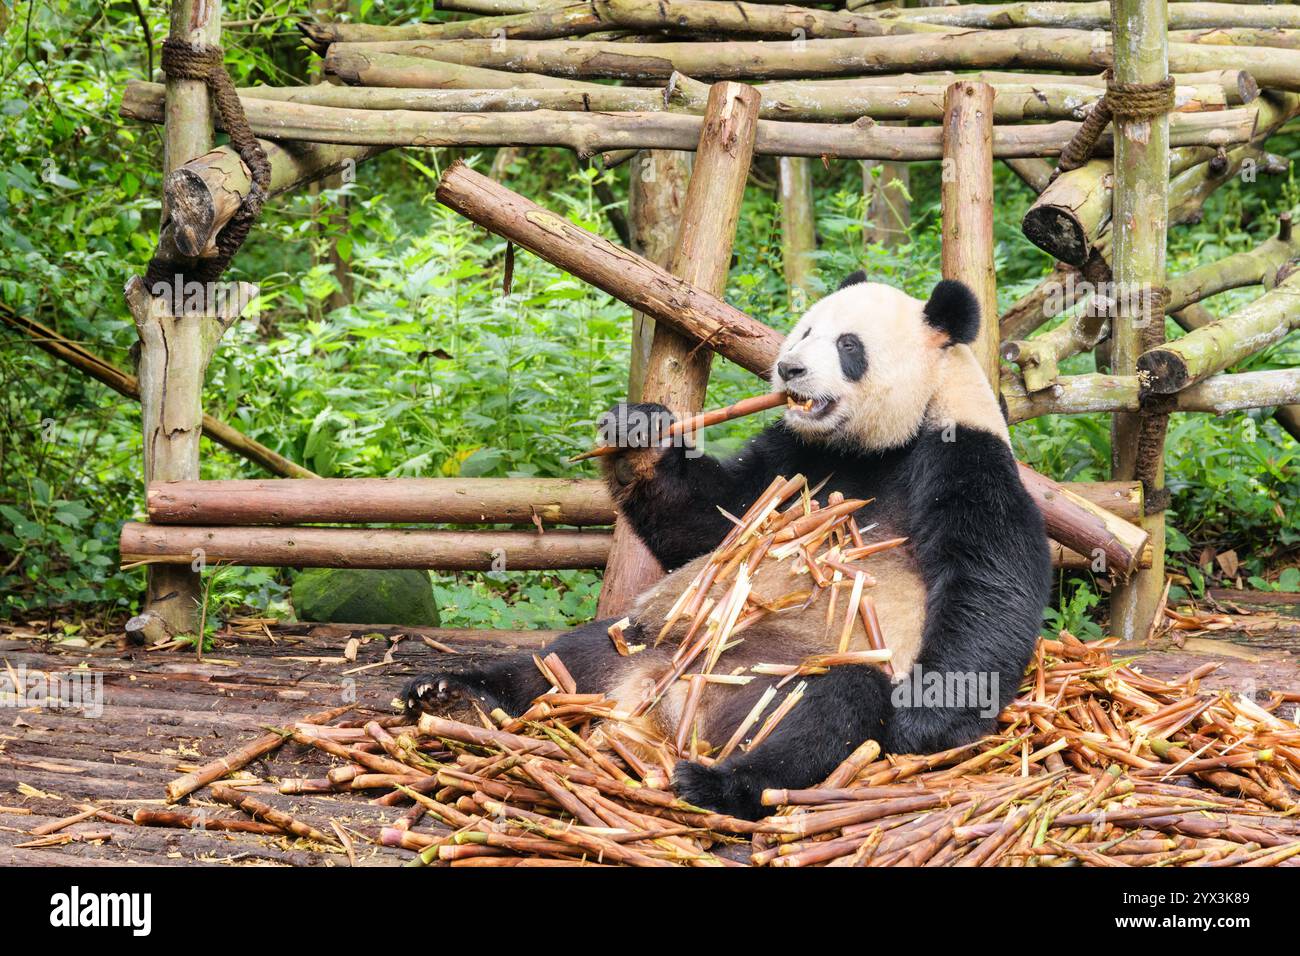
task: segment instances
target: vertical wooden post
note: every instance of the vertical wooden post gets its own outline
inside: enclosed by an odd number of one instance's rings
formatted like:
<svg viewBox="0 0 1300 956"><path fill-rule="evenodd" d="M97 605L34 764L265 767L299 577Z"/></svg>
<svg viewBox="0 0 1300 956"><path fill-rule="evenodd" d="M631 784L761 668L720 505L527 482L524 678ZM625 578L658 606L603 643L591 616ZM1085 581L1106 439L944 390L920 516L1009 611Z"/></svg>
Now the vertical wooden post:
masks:
<svg viewBox="0 0 1300 956"><path fill-rule="evenodd" d="M326 234L322 261L328 264L340 288L330 292L324 305L327 312L350 305L354 299L353 280L348 259L341 254L339 240L348 230L348 197L342 194L330 202L321 199L320 193L325 190L337 190L355 177L355 164L348 164L343 170L311 184L310 191L313 197L312 214L321 232ZM313 16L324 21L333 21L348 13L350 0L312 0L311 9ZM325 74L323 58L313 69L312 82L339 85L343 82L337 77Z"/></svg>
<svg viewBox="0 0 1300 956"><path fill-rule="evenodd" d="M756 137L760 94L751 86L723 81L711 87L670 268L674 275L718 296L724 293L730 266L733 242ZM694 413L703 406L712 358L711 351L661 325L656 325L641 399L664 404L680 417ZM657 564L643 561L649 554L626 546L637 538L624 521L617 523L598 607L600 617L622 614L634 598L663 573Z"/></svg>
<svg viewBox="0 0 1300 956"><path fill-rule="evenodd" d="M1139 296L1145 307L1134 301L1134 292L1161 288L1164 284L1167 225L1168 159L1168 115L1139 119L1114 116L1113 273L1120 313L1112 319L1111 364L1115 375L1136 375L1136 360L1142 349L1142 330L1146 321L1163 322L1163 315L1143 316L1149 307L1149 296ZM1114 0L1111 8L1115 82L1120 83L1159 83L1168 76L1167 0ZM1143 517L1142 525L1150 534L1152 565L1113 585L1110 604L1112 633L1126 640L1145 638L1154 619L1164 583L1165 524L1163 511ZM1112 426L1112 472L1115 478L1133 479L1136 475L1142 415L1116 414ZM1159 443L1153 488L1146 489L1149 501L1153 491L1163 490L1163 432L1146 440Z"/></svg>
<svg viewBox="0 0 1300 956"><path fill-rule="evenodd" d="M778 164L781 211L782 246L784 274L789 291L789 298L792 314L801 314L808 308L815 270L814 254L816 250L815 215L811 160L800 157L779 157Z"/></svg>
<svg viewBox="0 0 1300 956"><path fill-rule="evenodd" d="M210 315L203 309L181 308L179 316L170 310L173 303L195 302L192 290L176 289L171 296L159 297L137 277L127 285L126 298L141 340L139 371L144 438L144 480L189 480L199 478L199 447L202 425L201 392L204 372L217 340L236 316L249 290L241 288L230 298L230 307ZM165 174L210 150L213 144L213 110L206 85L201 81L167 79L163 166ZM201 590L199 574L185 567L156 565L149 567L144 612L155 625L138 628L159 637L195 631ZM172 0L169 35L201 47L220 43L221 0ZM171 214L164 196L163 228Z"/></svg>
<svg viewBox="0 0 1300 956"><path fill-rule="evenodd" d="M628 222L632 250L660 266L668 268L685 202L693 154L674 150L645 150L636 154L629 165ZM630 402L640 402L655 329L654 320L640 312L634 312L628 394Z"/></svg>
<svg viewBox="0 0 1300 956"><path fill-rule="evenodd" d="M971 346L996 390L999 380L999 340L993 226L993 164L992 141L994 88L983 82L958 81L946 88L941 189L942 241L941 261L943 277L962 281L972 289L980 305L981 319L979 336Z"/></svg>

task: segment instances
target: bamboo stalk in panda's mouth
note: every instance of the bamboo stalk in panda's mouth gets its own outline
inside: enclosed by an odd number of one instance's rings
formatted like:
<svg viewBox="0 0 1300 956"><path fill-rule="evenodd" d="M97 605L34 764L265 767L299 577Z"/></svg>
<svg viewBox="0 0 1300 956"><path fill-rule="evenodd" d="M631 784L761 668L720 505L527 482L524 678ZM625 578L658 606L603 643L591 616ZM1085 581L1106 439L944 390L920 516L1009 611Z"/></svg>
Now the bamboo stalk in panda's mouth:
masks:
<svg viewBox="0 0 1300 956"><path fill-rule="evenodd" d="M786 392L781 391L744 399L726 407L703 412L672 424L663 432L662 439L669 439L741 417L774 408L792 401ZM605 445L593 448L570 458L569 463L610 455L625 449L623 445Z"/></svg>

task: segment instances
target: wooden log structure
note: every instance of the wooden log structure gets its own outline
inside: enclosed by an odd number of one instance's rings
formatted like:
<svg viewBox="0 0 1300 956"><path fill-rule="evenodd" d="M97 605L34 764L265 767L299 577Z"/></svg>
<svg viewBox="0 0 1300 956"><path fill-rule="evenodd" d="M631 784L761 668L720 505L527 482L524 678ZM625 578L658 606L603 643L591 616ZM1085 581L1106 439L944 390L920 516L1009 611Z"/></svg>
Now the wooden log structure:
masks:
<svg viewBox="0 0 1300 956"><path fill-rule="evenodd" d="M147 490L148 521L161 525L276 525L382 523L533 525L534 515L546 525L605 526L613 524L616 510L603 481L594 479L440 478L360 478L312 479L239 479L152 483ZM1140 485L1135 482L1060 482L1065 489L1120 517L1131 521L1141 513Z"/></svg>
<svg viewBox="0 0 1300 956"><path fill-rule="evenodd" d="M1136 364L1146 390L1156 394L1168 394L1180 391L1280 340L1291 330L1300 325L1300 274L1293 273L1257 299L1226 317L1190 332L1183 337L1145 352L1137 357Z"/></svg>
<svg viewBox="0 0 1300 956"><path fill-rule="evenodd" d="M547 570L603 567L608 557L611 534L607 531L461 531L359 528L159 525L127 522L120 533L119 546L122 564L189 568L198 556L210 567L225 564L252 566L392 569L407 568L451 571Z"/></svg>
<svg viewBox="0 0 1300 956"><path fill-rule="evenodd" d="M668 271L690 284L718 296L725 291L735 234L754 149L758 123L759 94L750 87L733 83L718 83L710 90L693 167ZM713 352L698 347L698 341L662 323L656 323L642 387L642 401L661 403L683 419L702 410ZM628 523L620 522L616 527L598 605L599 617L621 616L638 596L665 572Z"/></svg>
<svg viewBox="0 0 1300 956"><path fill-rule="evenodd" d="M454 87L422 88L367 85L257 86L238 89L242 101L265 100L355 110L407 110L431 112L524 112L540 110L595 112L639 112L666 111L703 113L708 86L675 73L663 87L619 87L577 83L535 88L509 85L517 74L497 73L491 88ZM942 120L944 91L956 77L940 74L903 81L846 84L836 81L787 81L754 85L761 95L760 119L814 122L851 122L865 116L878 120ZM1001 124L1031 120L1075 119L1104 93L1101 87L1069 77L1025 77L1021 80L996 83L992 118ZM1246 104L1234 90L1217 82L1176 86L1177 111L1187 113L1219 111ZM163 85L134 80L127 82L118 115L141 122L161 122Z"/></svg>
<svg viewBox="0 0 1300 956"><path fill-rule="evenodd" d="M1115 287L1130 290L1163 288L1165 279L1169 181L1169 115L1149 116L1123 115L1117 111L1113 121L1116 143L1114 166L1114 219L1123 226L1115 231L1112 258ZM1111 418L1112 478L1142 480L1150 514L1143 517L1141 526L1151 535L1153 565L1114 585L1111 592L1111 631L1124 640L1144 639L1153 625L1164 588L1165 520L1163 509L1151 496L1163 493L1165 419L1122 413ZM1113 0L1114 80L1121 84L1155 84L1164 81L1176 63L1176 53L1167 36L1167 3L1163 0ZM1118 297L1119 310L1111 325L1111 365L1118 374L1138 374L1137 361L1150 322L1157 323L1163 339L1163 310L1152 310L1149 297L1139 306Z"/></svg>
<svg viewBox="0 0 1300 956"><path fill-rule="evenodd" d="M995 390L999 381L999 335L994 254L992 118L993 87L985 83L957 81L945 92L944 151L941 179L941 215L942 225L941 268L944 278L959 280L974 292L980 308L980 330L971 347Z"/></svg>
<svg viewBox="0 0 1300 956"><path fill-rule="evenodd" d="M634 307L641 331L628 394L690 413L701 406L713 351L765 378L782 336L721 300L750 154L777 156L790 287L809 286L807 208L810 161L834 157L889 163L943 159L943 274L968 282L980 299L983 321L975 349L1014 422L1046 414L1112 413L1113 483L1062 486L1022 467L1024 482L1046 514L1056 566L1118 572L1112 592L1113 630L1128 639L1146 634L1163 584L1164 520L1159 512L1163 440L1149 429L1153 410L1217 413L1274 405L1281 424L1300 438L1300 369L1228 372L1298 324L1290 222L1260 247L1174 278L1165 307L1189 334L1154 348L1142 331L1147 315L1120 299L1118 315L1093 313L1086 292L1047 307L1053 285L1112 269L1117 288L1161 287L1167 225L1197 220L1212 192L1246 166L1284 172L1285 161L1264 151L1264 140L1300 114L1300 7L1234 2L1135 0L900 6L849 0L845 9L804 8L773 2L694 0L441 0L438 6L486 15L434 24L302 23L300 27L334 84L239 90L251 126L271 161L271 196L312 183L396 146L558 146L607 163L670 157L678 186L698 149L676 243L659 241L663 266L599 238L456 163L443 174L436 197L454 210ZM139 380L51 334L39 347L143 403L150 524L127 524L121 538L123 562L151 565L145 608L172 632L192 630L198 590L192 562L296 566L527 570L607 566L601 613L616 613L656 575L624 526L602 531L616 516L604 484L587 479L320 479L201 412L203 370L239 307L211 310L190 323L164 313L136 280L126 294L143 343ZM230 147L212 148L213 113L203 82L129 83L121 115L165 125L164 216L158 245L177 261L213 256L216 237L250 192L249 170ZM1039 196L1023 223L1026 236L1059 260L1056 270L997 321L991 205L993 158L1005 161ZM1117 115L1085 166L1052 178L1051 165L1105 89L1107 67L1121 83L1156 83L1173 72L1173 112L1155 117ZM292 481L197 482L201 432ZM221 3L176 0L171 33L202 44L219 41ZM1257 283L1266 290L1256 301L1217 320L1197 303L1220 292ZM1060 376L1059 361L1105 342L1112 374ZM529 530L461 531L331 526L368 523L495 525ZM661 232L677 211L666 189L647 210ZM1083 302L1085 312L1047 333L1027 338L1056 313ZM1000 339L1021 373L998 369ZM1139 476L1158 497L1144 508Z"/></svg>
<svg viewBox="0 0 1300 956"><path fill-rule="evenodd" d="M398 146L563 146L585 157L625 149L692 149L699 138L703 116L690 112L591 112L573 109L537 109L526 112L441 112L403 109L359 110L289 101L245 98L243 102L250 127L258 136L278 141L302 141L378 150ZM931 127L883 127L866 118L850 123L815 123L766 120L759 123L755 151L763 155L914 161L942 159L941 130ZM1249 106L1215 111L1176 113L1171 141L1176 145L1226 146L1249 141L1255 133L1256 113ZM1056 156L1071 139L1080 124L1063 120L1040 124L998 126L993 131L993 153L1000 158ZM205 184L212 174L190 169L180 175L196 176ZM1110 138L1104 135L1096 147L1100 153L1110 152ZM159 115L151 109L134 114L154 122ZM238 176L236 171L221 169L225 177ZM287 177L293 166L281 164Z"/></svg>
<svg viewBox="0 0 1300 956"><path fill-rule="evenodd" d="M780 41L670 42L632 46L616 42L553 40L414 40L332 44L330 54L388 52L477 67L586 79L663 80L677 71L701 80L787 79L944 70L980 69L1055 70L1097 74L1108 67L1112 58L1109 40L1091 32L1043 28L918 34L896 36ZM1300 92L1300 50L1222 46L1210 43L1169 43L1169 67L1177 73L1227 69L1249 71L1261 87Z"/></svg>
<svg viewBox="0 0 1300 956"><path fill-rule="evenodd" d="M435 192L438 200L466 217L649 314L658 322L705 343L709 348L765 378L779 350L781 336L770 328L702 291L673 278L642 259L524 199L458 162L445 171ZM1116 549L1111 569L1134 568L1147 535L1140 531L1126 542L1089 532L1078 538L1065 537L1063 543L1087 554L1099 547ZM1063 519L1056 513L1084 506L1060 497L1042 500L1050 534L1072 535L1087 523ZM663 295L666 286L674 291L671 299ZM538 228L541 222L552 223L552 228ZM709 320L698 321L703 313Z"/></svg>

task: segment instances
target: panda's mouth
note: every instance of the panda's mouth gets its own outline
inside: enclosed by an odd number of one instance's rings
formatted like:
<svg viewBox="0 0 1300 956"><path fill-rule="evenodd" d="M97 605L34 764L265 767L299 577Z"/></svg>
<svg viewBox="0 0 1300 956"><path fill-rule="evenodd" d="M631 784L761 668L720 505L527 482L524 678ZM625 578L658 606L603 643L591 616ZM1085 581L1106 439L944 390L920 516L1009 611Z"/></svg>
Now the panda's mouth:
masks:
<svg viewBox="0 0 1300 956"><path fill-rule="evenodd" d="M825 418L835 409L839 399L810 397L803 396L793 392L787 392L787 410L794 414L810 420L817 420Z"/></svg>

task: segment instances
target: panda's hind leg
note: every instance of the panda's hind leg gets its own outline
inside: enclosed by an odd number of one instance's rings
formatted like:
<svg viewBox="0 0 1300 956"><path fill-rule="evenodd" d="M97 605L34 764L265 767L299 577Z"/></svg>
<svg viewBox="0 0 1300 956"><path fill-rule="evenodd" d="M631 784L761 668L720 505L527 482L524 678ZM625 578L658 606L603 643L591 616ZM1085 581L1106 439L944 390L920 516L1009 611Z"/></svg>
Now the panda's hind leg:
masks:
<svg viewBox="0 0 1300 956"><path fill-rule="evenodd" d="M439 662L441 666L408 682L401 697L407 713L417 714L423 711L441 714L469 708L471 700L488 712L498 708L513 716L523 713L537 696L546 692L549 686L534 663L532 652L522 652L465 664L451 656ZM611 685L627 660L619 656L607 633L613 618L591 622L561 636L536 653L540 656L556 653L576 682L579 692L601 692Z"/></svg>
<svg viewBox="0 0 1300 956"><path fill-rule="evenodd" d="M799 789L812 786L824 779L866 739L883 741L891 715L890 682L880 669L869 666L840 666L826 674L808 678L805 695L761 745L749 752L736 753L718 765L710 766L682 761L677 764L673 779L674 790L690 804L752 821L769 813L761 804L762 791L769 788Z"/></svg>

